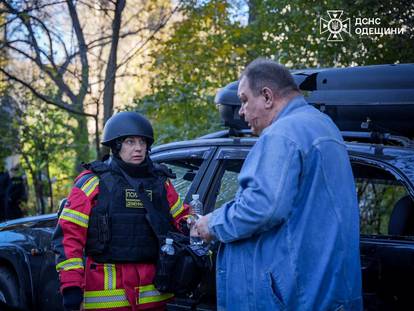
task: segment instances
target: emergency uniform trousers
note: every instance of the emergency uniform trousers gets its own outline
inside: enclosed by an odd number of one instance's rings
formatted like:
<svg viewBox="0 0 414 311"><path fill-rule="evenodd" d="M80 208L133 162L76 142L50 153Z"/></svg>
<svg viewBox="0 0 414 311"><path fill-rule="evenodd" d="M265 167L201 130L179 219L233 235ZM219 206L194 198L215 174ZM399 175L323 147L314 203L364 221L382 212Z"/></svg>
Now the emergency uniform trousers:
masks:
<svg viewBox="0 0 414 311"><path fill-rule="evenodd" d="M152 310L157 309L163 310L165 302L174 296L171 294L162 294L155 289L152 282L155 272L155 265L150 263L146 264L122 263L124 264L105 264L95 263L91 258L87 258L85 272L84 310L112 310L120 311L148 309ZM136 286L139 284L145 284L147 285Z"/></svg>
<svg viewBox="0 0 414 311"><path fill-rule="evenodd" d="M174 296L169 293L160 293L154 286L152 282L155 274L155 262L141 263L98 263L89 255L84 262L83 256L86 243L90 214L96 204L99 191L99 178L90 171L84 171L77 178L59 219L53 238L53 248L58 255L56 268L59 273L62 292L65 288L76 286L84 290L83 310L112 310L116 311L137 310L161 310L165 308L165 303ZM170 213L176 227L189 215L189 207L183 204L178 194L170 181L167 178L164 184Z"/></svg>

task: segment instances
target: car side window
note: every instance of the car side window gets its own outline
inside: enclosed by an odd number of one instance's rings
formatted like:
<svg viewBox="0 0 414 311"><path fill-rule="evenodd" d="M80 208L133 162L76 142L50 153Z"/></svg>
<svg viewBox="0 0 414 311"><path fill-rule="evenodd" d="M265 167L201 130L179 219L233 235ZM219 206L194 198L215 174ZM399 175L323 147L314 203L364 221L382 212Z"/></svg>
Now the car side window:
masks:
<svg viewBox="0 0 414 311"><path fill-rule="evenodd" d="M168 149L151 154L151 158L154 162L165 165L176 175L176 178L169 178L182 199L186 202L190 201L190 197L197 189L204 171L205 171L211 157L214 152L214 148L208 147L197 147L191 148L182 148L175 150Z"/></svg>
<svg viewBox="0 0 414 311"><path fill-rule="evenodd" d="M186 160L180 160L182 161L160 162L165 165L176 175L176 179L170 179L173 184L176 191L180 194L181 198L185 198L198 171L202 161Z"/></svg>
<svg viewBox="0 0 414 311"><path fill-rule="evenodd" d="M241 168L243 164L243 160L239 159L234 159L230 160L222 160L221 163L219 172L216 175L215 192L212 198L214 201L214 209L221 207L225 203L233 200L236 194L239 184L237 178L240 172Z"/></svg>
<svg viewBox="0 0 414 311"><path fill-rule="evenodd" d="M406 236L414 236L414 211L410 212L414 205L408 194L406 187L391 173L382 168L362 163L355 163L352 164L354 174L360 214L360 234L365 235ZM221 168L216 177L215 188L211 199L214 203L214 209L220 208L224 204L234 199L238 188L238 180L237 178L244 160L227 159L222 161Z"/></svg>
<svg viewBox="0 0 414 311"><path fill-rule="evenodd" d="M399 181L392 174L381 168L376 167L359 163L353 163L353 169L357 191L358 201L360 213L360 232L364 235L394 235L401 236L410 235L411 229L414 233L414 227L409 229L410 224L414 225L413 220L408 219L409 215L403 211L406 207L402 206L405 204L404 198L409 198L408 193L404 185ZM398 210L402 208L402 213Z"/></svg>
<svg viewBox="0 0 414 311"><path fill-rule="evenodd" d="M218 188L217 197L215 202L214 209L221 207L225 203L234 199L238 188L238 180L237 178L243 164L242 160L224 160L223 163L223 175L220 181L220 187Z"/></svg>

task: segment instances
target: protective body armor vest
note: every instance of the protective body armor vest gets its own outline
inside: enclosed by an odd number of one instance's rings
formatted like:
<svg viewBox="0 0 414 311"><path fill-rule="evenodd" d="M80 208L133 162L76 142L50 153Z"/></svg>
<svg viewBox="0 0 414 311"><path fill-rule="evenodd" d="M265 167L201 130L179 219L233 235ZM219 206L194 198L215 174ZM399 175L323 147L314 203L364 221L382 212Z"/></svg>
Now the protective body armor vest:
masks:
<svg viewBox="0 0 414 311"><path fill-rule="evenodd" d="M109 164L97 161L86 166L93 171L100 179L97 201L90 214L86 246L86 254L92 257L96 262L105 263L128 262L154 262L158 258L159 242L154 231L159 230L163 231L163 228L157 228L162 224L155 221L149 222L147 210L149 204L153 205L162 214L170 216L168 203L164 184L167 177L163 174L166 167L155 169L152 177L146 178L133 178L135 184L133 187L124 176L122 170L113 163Z"/></svg>

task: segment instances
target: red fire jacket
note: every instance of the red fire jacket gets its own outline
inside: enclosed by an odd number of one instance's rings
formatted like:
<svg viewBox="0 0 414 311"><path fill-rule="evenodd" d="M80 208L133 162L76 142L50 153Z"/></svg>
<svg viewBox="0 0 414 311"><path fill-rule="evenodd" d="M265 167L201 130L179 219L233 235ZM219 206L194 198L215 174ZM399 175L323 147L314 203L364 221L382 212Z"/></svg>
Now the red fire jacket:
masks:
<svg viewBox="0 0 414 311"><path fill-rule="evenodd" d="M56 268L59 273L61 288L61 292L64 288L76 286L84 290L83 309L88 310L114 310L118 311L131 310L142 310L162 307L174 295L169 293L161 293L157 291L152 283L155 273L155 263L131 263L103 264L94 262L92 258L88 257L84 261L84 249L87 237L88 222L91 209L96 205L96 197L99 193L99 178L90 171L84 171L77 178L59 219L53 242L58 255ZM190 212L189 206L182 203L181 199L171 182L167 179L165 186L171 214L175 225L179 230L179 224L185 221ZM81 183L80 178L88 174L90 178L83 178Z"/></svg>

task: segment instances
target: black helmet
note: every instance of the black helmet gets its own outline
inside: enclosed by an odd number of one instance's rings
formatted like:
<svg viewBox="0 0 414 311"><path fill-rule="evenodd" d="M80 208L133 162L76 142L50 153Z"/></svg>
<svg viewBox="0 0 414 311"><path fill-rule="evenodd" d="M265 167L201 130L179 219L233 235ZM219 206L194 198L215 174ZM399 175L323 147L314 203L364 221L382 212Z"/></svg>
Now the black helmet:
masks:
<svg viewBox="0 0 414 311"><path fill-rule="evenodd" d="M146 138L148 146L148 148L152 145L154 141L154 137L153 130L151 123L142 115L136 112L124 111L126 112L120 112L116 114L109 118L105 124L103 132L103 139L101 143L106 146L110 146L113 141L119 138L127 136L141 136Z"/></svg>

